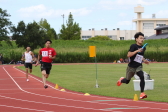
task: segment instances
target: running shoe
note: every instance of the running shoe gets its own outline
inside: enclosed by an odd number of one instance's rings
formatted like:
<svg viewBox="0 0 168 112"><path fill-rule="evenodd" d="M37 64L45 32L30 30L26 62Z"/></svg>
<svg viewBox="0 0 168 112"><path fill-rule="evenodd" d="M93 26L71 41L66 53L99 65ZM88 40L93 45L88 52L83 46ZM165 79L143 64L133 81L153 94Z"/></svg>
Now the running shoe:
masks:
<svg viewBox="0 0 168 112"><path fill-rule="evenodd" d="M141 93L140 95L140 99L142 99L147 98L147 95L145 93Z"/></svg>
<svg viewBox="0 0 168 112"><path fill-rule="evenodd" d="M120 86L122 84L121 81L121 80L125 78L123 77L121 77L117 82L117 86Z"/></svg>
<svg viewBox="0 0 168 112"><path fill-rule="evenodd" d="M26 79L27 82L29 82L29 79Z"/></svg>
<svg viewBox="0 0 168 112"><path fill-rule="evenodd" d="M49 87L46 85L43 87L46 89Z"/></svg>

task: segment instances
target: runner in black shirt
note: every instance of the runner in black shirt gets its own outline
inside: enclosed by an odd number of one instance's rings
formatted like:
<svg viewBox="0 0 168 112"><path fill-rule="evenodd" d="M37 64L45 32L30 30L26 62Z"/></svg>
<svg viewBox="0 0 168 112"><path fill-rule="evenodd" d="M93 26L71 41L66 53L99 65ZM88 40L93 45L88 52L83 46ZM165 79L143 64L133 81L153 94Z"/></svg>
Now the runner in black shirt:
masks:
<svg viewBox="0 0 168 112"><path fill-rule="evenodd" d="M140 99L148 98L147 97L147 96L144 92L145 83L144 76L142 68L142 62L146 63L144 64L149 64L149 61L145 60L144 56L143 58L146 48L142 49L143 44L144 40L144 34L140 32L139 32L137 33L136 33L134 37L136 42L136 44L133 44L131 45L127 55L128 58L129 56L130 60L130 61L127 68L126 73L126 78L122 77L117 81L117 86L119 86L123 83L124 83L128 84L133 76L134 76L135 72L140 78L140 86L141 90Z"/></svg>

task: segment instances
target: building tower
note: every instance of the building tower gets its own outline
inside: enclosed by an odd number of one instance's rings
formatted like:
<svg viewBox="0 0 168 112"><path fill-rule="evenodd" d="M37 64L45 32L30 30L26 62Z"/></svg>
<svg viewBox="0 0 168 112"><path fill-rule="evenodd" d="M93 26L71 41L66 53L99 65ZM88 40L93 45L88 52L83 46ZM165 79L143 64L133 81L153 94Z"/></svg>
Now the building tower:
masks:
<svg viewBox="0 0 168 112"><path fill-rule="evenodd" d="M141 25L142 27L141 23L142 24L140 20L141 18L141 13L145 12L144 11L144 7L142 7L139 3L137 7L134 7L134 12L137 13L137 20L136 25L137 29L136 27L137 31L138 32L142 32L142 31Z"/></svg>

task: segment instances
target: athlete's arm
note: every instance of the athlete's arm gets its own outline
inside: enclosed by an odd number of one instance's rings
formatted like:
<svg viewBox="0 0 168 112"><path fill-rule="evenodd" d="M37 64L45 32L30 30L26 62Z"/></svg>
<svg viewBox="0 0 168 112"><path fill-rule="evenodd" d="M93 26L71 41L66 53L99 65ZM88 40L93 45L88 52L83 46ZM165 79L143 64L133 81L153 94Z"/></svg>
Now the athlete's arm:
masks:
<svg viewBox="0 0 168 112"><path fill-rule="evenodd" d="M34 53L32 52L31 51L32 58L33 60L32 61L36 60L35 59Z"/></svg>
<svg viewBox="0 0 168 112"><path fill-rule="evenodd" d="M53 60L54 59L56 58L56 54L57 55L55 50L54 49L52 53L53 55L54 56L50 55L49 58Z"/></svg>
<svg viewBox="0 0 168 112"><path fill-rule="evenodd" d="M127 55L128 58L133 56L139 52L142 52L143 49L142 48L137 50L133 52L131 52L129 51Z"/></svg>
<svg viewBox="0 0 168 112"><path fill-rule="evenodd" d="M41 55L40 50L38 54L38 58L36 64L37 65L38 65L40 61Z"/></svg>
<svg viewBox="0 0 168 112"><path fill-rule="evenodd" d="M32 60L32 62L35 61L35 57L33 52L31 52Z"/></svg>
<svg viewBox="0 0 168 112"><path fill-rule="evenodd" d="M25 59L25 54L23 53L21 60L24 61Z"/></svg>
<svg viewBox="0 0 168 112"><path fill-rule="evenodd" d="M53 56L48 57L53 60L54 58L55 60L56 56L51 57Z"/></svg>
<svg viewBox="0 0 168 112"><path fill-rule="evenodd" d="M145 64L149 64L149 61L144 58L143 57L143 61Z"/></svg>

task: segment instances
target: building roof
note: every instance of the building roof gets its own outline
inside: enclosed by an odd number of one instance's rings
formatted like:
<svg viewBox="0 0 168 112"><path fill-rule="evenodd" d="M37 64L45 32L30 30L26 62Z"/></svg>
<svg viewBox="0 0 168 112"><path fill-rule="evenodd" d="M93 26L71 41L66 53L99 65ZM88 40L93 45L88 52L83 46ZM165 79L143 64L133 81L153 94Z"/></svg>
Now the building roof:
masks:
<svg viewBox="0 0 168 112"><path fill-rule="evenodd" d="M134 19L133 22L140 21L161 21L166 20L167 22L168 18L141 18L139 19Z"/></svg>
<svg viewBox="0 0 168 112"><path fill-rule="evenodd" d="M168 39L168 33L164 33L162 34L156 35L155 33L154 35L147 37L149 38L145 38L148 40L149 39Z"/></svg>
<svg viewBox="0 0 168 112"><path fill-rule="evenodd" d="M164 26L158 27L153 30L163 30L168 29L168 25L166 25Z"/></svg>

